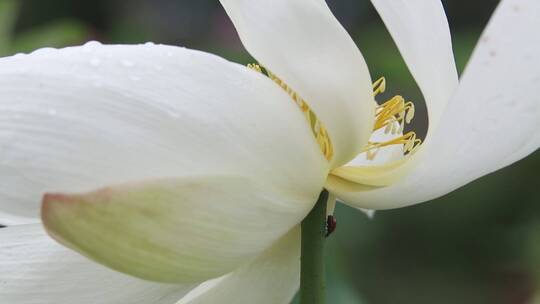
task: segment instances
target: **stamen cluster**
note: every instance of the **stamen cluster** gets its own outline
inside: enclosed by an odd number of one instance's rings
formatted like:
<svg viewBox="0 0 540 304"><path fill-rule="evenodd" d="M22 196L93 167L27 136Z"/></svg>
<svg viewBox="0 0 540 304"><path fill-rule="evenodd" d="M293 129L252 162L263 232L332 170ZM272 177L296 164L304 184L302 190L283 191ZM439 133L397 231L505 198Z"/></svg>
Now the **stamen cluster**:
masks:
<svg viewBox="0 0 540 304"><path fill-rule="evenodd" d="M370 141L367 146L363 149L368 159L373 160L380 148L395 145L403 145L404 153L412 153L419 147L422 141L418 139L416 133L412 131L403 134L404 127L411 122L414 117L415 111L414 105L411 101L407 102L401 95L396 95L385 102L377 106L375 117L374 132L383 128L385 134L401 134L403 135L384 142L374 142ZM386 81L383 76L373 83L374 97L386 91Z"/></svg>

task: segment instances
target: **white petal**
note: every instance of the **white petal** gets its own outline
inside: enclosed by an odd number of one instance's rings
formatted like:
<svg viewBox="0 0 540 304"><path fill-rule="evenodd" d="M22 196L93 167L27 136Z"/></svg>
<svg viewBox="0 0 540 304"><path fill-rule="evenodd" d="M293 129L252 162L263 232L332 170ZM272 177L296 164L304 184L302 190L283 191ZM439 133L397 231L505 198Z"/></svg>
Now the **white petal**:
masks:
<svg viewBox="0 0 540 304"><path fill-rule="evenodd" d="M18 216L37 217L42 195L46 192L85 192L110 184L174 176L227 174L243 176L282 191L312 193L316 199L326 172L327 163L314 139L302 113L286 93L265 77L244 67L206 53L164 45L110 46L91 43L84 46L59 50L43 49L29 55L22 55L0 59L0 185L0 210Z"/></svg>
<svg viewBox="0 0 540 304"><path fill-rule="evenodd" d="M307 101L317 115L327 127L336 153L332 161L332 167L337 167L354 158L367 142L373 125L374 109L370 75L364 60L351 38L335 18L324 0L220 0L231 18L244 45L251 55L281 78Z"/></svg>
<svg viewBox="0 0 540 304"><path fill-rule="evenodd" d="M174 304L193 287L186 285L172 285L147 282L121 274L94 263L59 245L47 236L39 224L32 224L0 229L0 303L19 304L34 304L67 303L90 304L98 303L103 304Z"/></svg>
<svg viewBox="0 0 540 304"><path fill-rule="evenodd" d="M536 131L540 123L540 103L537 97L540 84L540 36L535 33L540 23L540 2L533 0L505 0L500 4L476 48L465 72L457 93L447 108L429 146L420 151L419 164L409 176L394 185L384 188L368 188L358 192L347 192L337 184L334 190L340 198L358 207L381 209L400 207L429 200L441 196L482 176L513 163L535 151L540 147L540 134Z"/></svg>
<svg viewBox="0 0 540 304"><path fill-rule="evenodd" d="M383 20L393 38L418 85L423 93L428 111L430 127L434 127L438 122L446 105L455 91L458 84L458 78L453 53L450 33L447 19L442 4L440 0L371 0Z"/></svg>
<svg viewBox="0 0 540 304"><path fill-rule="evenodd" d="M26 224L34 223L38 223L41 221L37 218L33 217L21 217L6 213L1 212L0 210L0 225L7 226Z"/></svg>
<svg viewBox="0 0 540 304"><path fill-rule="evenodd" d="M148 280L170 283L200 282L226 274L257 256L298 223L311 209L316 199L308 195L303 200L300 193L290 193L238 176L223 175L215 176L177 178L120 185L81 195L67 195L53 194L45 196L42 213L44 223L49 233L62 243L111 268Z"/></svg>
<svg viewBox="0 0 540 304"><path fill-rule="evenodd" d="M192 291L176 304L205 304L224 303L247 304L289 304L299 287L300 277L300 227L295 227L254 261L223 277L203 284Z"/></svg>

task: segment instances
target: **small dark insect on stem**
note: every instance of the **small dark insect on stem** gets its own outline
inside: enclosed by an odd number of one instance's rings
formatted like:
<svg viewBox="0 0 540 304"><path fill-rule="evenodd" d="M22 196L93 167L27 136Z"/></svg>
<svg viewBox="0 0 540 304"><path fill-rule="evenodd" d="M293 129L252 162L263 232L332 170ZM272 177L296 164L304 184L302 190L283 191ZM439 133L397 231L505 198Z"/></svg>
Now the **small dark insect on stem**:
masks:
<svg viewBox="0 0 540 304"><path fill-rule="evenodd" d="M326 233L325 237L329 237L335 230L337 226L337 222L336 218L332 215L328 215L330 216L327 216L326 227Z"/></svg>

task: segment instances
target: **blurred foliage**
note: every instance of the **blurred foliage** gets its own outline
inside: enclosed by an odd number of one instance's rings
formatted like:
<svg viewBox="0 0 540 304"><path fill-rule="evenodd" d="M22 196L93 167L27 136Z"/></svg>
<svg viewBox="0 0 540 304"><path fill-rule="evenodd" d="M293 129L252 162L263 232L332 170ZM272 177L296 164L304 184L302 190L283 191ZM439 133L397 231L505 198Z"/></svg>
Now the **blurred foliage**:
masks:
<svg viewBox="0 0 540 304"><path fill-rule="evenodd" d="M378 212L373 221L363 218L348 207L340 206L336 213L342 229L336 236L341 246L337 248L349 262L351 275L358 288L369 303L491 303L525 303L535 288L533 278L539 265L538 235L540 207L540 194L538 190L538 180L535 175L540 165L540 155L536 154L521 162L483 178L444 197L431 202L403 209Z"/></svg>
<svg viewBox="0 0 540 304"><path fill-rule="evenodd" d="M84 41L88 36L88 29L83 23L76 19L63 19L57 20L20 32L15 33L17 18L19 14L21 2L16 0L0 0L0 56L12 55L19 52L29 52L38 48L45 47L60 47L78 44Z"/></svg>
<svg viewBox="0 0 540 304"><path fill-rule="evenodd" d="M11 52L29 52L43 46L54 47L59 47L78 44L85 40L88 36L88 32L85 26L81 23L75 20L61 20L18 34L12 42Z"/></svg>
<svg viewBox="0 0 540 304"><path fill-rule="evenodd" d="M0 0L0 56L8 54L10 46L15 23L18 6L18 2L15 0Z"/></svg>
<svg viewBox="0 0 540 304"><path fill-rule="evenodd" d="M538 172L540 165L540 154L536 153L522 161L474 182L442 198L416 206L395 210L378 212L372 221L358 211L343 205L337 207L338 229L328 241L328 303L401 304L444 304L448 303L479 304L521 304L530 301L540 278L540 194ZM247 63L253 60L243 49L231 23L215 0L184 1L178 0L71 1L67 0L0 0L0 55L7 55L40 47L73 45L89 39L96 39L106 43L134 43L150 41L186 46L216 53L232 61ZM386 76L388 83L388 94L401 94L417 103L417 113L414 128L425 130L427 120L421 94L380 19L367 0L328 0L329 4L338 18L351 34L366 58L373 77ZM474 1L446 0L445 5L453 35L454 48L458 69L462 71L482 30L496 6L497 0Z"/></svg>

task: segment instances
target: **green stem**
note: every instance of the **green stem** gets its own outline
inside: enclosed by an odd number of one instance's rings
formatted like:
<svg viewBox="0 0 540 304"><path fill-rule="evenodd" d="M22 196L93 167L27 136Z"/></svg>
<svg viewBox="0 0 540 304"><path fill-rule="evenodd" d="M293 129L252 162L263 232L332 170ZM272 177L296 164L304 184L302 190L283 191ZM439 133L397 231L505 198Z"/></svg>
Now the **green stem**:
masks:
<svg viewBox="0 0 540 304"><path fill-rule="evenodd" d="M328 197L328 192L324 189L320 195L318 200L314 207L301 224L301 271L300 294L300 304L325 304L325 280L324 253L326 233L326 209Z"/></svg>

